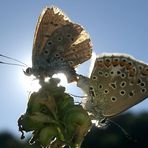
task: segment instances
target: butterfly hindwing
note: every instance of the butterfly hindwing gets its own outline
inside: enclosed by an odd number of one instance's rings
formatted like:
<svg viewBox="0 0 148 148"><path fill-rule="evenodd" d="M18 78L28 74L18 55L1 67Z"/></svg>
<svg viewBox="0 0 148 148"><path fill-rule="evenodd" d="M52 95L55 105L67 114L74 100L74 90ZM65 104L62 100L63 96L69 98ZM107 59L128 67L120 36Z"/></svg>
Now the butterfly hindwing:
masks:
<svg viewBox="0 0 148 148"><path fill-rule="evenodd" d="M140 102L144 99L148 97L148 65L147 65L132 58L128 56L122 55L108 55L110 56L105 55L107 56L98 57L96 60L93 71L92 72L90 80L90 86L92 86L94 90L95 95L94 100L95 104L92 104L95 106L101 109L102 115L108 117L113 116L127 109Z"/></svg>

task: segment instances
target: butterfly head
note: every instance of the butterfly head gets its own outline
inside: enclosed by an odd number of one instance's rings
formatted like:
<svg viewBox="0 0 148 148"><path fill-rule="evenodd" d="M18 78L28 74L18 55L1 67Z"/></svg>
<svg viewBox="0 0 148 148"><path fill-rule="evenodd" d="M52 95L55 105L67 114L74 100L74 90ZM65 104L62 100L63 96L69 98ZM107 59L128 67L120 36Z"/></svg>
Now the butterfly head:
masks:
<svg viewBox="0 0 148 148"><path fill-rule="evenodd" d="M24 71L23 71L25 75L30 76L33 74L32 68L30 67L29 67Z"/></svg>

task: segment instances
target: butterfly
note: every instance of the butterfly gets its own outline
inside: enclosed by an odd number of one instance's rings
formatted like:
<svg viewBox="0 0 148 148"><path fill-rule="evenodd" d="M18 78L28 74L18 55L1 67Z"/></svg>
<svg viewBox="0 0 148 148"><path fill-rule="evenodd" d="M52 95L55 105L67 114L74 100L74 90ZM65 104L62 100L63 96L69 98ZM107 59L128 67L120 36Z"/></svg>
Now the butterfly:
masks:
<svg viewBox="0 0 148 148"><path fill-rule="evenodd" d="M88 97L87 98L84 102L84 107L91 115L93 119L98 120L98 126L100 125L101 126L106 125L108 119L119 114L120 113L135 105L148 97L148 65L133 58L133 57L127 55L111 54L107 54L109 55L105 55L99 56L97 57L91 74L90 78L80 75L79 74L79 78L77 82L77 86L84 90Z"/></svg>
<svg viewBox="0 0 148 148"><path fill-rule="evenodd" d="M67 78L68 82L72 82L76 79L77 75L75 71L75 67L89 59L90 59L92 52L92 46L89 35L84 29L83 27L78 24L74 23L58 8L53 6L54 7L49 8L49 7L44 8L38 20L34 36L33 46L32 57L32 67L27 68L25 72L23 72L27 75L31 75L32 74L34 75L41 80L45 80L43 79L48 76L50 77L54 74L62 72L63 73L67 76Z"/></svg>

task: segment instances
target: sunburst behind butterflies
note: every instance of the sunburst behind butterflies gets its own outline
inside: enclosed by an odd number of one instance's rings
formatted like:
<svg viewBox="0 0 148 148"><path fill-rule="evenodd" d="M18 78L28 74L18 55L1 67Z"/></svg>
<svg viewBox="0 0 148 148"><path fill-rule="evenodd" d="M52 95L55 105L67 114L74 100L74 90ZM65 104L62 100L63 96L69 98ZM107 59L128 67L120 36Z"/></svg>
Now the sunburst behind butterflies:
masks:
<svg viewBox="0 0 148 148"><path fill-rule="evenodd" d="M43 79L47 76L51 77L53 74L61 72L65 74L67 76L68 82L71 82L75 80L77 76L74 68L78 65L84 62L90 58L92 53L92 47L88 33L85 31L83 27L78 24L72 22L60 9L56 7L50 7L52 8L45 7L47 8L44 8L38 20L38 21L35 32L34 39L32 55L32 68L28 68L25 73L29 75L32 74L39 78L39 79Z"/></svg>
<svg viewBox="0 0 148 148"><path fill-rule="evenodd" d="M148 97L148 65L133 58L129 56L123 55L117 55L113 54L111 55L107 55L101 56L96 59L92 73L90 78L85 77L80 75L79 78L77 86L81 88L87 93L88 97L85 101L84 106L86 110L91 113L94 119L99 120L100 124L104 122L106 120L103 120L114 116L122 112L135 105L143 100Z"/></svg>

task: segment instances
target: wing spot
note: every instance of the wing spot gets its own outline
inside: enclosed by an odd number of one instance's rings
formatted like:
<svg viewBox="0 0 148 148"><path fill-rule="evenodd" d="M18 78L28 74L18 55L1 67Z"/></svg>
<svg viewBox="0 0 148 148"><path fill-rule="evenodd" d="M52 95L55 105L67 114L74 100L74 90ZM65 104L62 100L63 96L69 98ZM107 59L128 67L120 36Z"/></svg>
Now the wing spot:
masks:
<svg viewBox="0 0 148 148"><path fill-rule="evenodd" d="M101 89L103 88L103 85L101 84L100 83L98 88Z"/></svg>
<svg viewBox="0 0 148 148"><path fill-rule="evenodd" d="M49 54L49 51L48 50L44 50L44 54L47 55Z"/></svg>
<svg viewBox="0 0 148 148"><path fill-rule="evenodd" d="M118 70L117 73L119 76L121 73L121 71Z"/></svg>
<svg viewBox="0 0 148 148"><path fill-rule="evenodd" d="M101 76L104 74L102 73L104 72L100 71L97 73Z"/></svg>
<svg viewBox="0 0 148 148"><path fill-rule="evenodd" d="M141 93L146 93L146 88L142 88L141 91Z"/></svg>
<svg viewBox="0 0 148 148"><path fill-rule="evenodd" d="M144 66L140 65L138 67L140 71L144 68L142 67Z"/></svg>
<svg viewBox="0 0 148 148"><path fill-rule="evenodd" d="M116 89L117 88L116 83L110 83L109 86L114 89Z"/></svg>
<svg viewBox="0 0 148 148"><path fill-rule="evenodd" d="M120 93L120 95L124 96L126 92L124 91L126 90L121 90Z"/></svg>
<svg viewBox="0 0 148 148"><path fill-rule="evenodd" d="M126 76L126 74L122 73L121 76L121 78L125 78Z"/></svg>
<svg viewBox="0 0 148 148"><path fill-rule="evenodd" d="M56 52L55 57L59 57L61 56L57 53Z"/></svg>
<svg viewBox="0 0 148 148"><path fill-rule="evenodd" d="M108 57L107 59L106 57L105 62L110 63L111 61Z"/></svg>
<svg viewBox="0 0 148 148"><path fill-rule="evenodd" d="M116 102L117 100L118 99L114 96L112 96L111 99L112 102Z"/></svg>
<svg viewBox="0 0 148 148"><path fill-rule="evenodd" d="M124 81L123 80L120 84L121 87L125 87L126 86L126 82Z"/></svg>
<svg viewBox="0 0 148 148"><path fill-rule="evenodd" d="M104 75L105 77L109 77L109 74L106 72Z"/></svg>
<svg viewBox="0 0 148 148"><path fill-rule="evenodd" d="M104 94L108 94L109 92L108 88L107 90L106 88L104 91Z"/></svg>
<svg viewBox="0 0 148 148"><path fill-rule="evenodd" d="M97 76L93 76L92 78L93 80L97 80Z"/></svg>
<svg viewBox="0 0 148 148"><path fill-rule="evenodd" d="M61 61L64 61L64 58L60 58Z"/></svg>
<svg viewBox="0 0 148 148"><path fill-rule="evenodd" d="M93 86L90 86L89 88L90 90L94 90Z"/></svg>
<svg viewBox="0 0 148 148"><path fill-rule="evenodd" d="M47 44L49 46L53 45L52 44L52 41L48 41Z"/></svg>
<svg viewBox="0 0 148 148"><path fill-rule="evenodd" d="M133 97L134 96L134 92L132 91L130 92L129 93L129 97Z"/></svg>
<svg viewBox="0 0 148 148"><path fill-rule="evenodd" d="M128 62L128 65L131 66L134 64L132 62Z"/></svg>
<svg viewBox="0 0 148 148"><path fill-rule="evenodd" d="M112 71L111 70L110 75L114 75L114 71Z"/></svg>
<svg viewBox="0 0 148 148"><path fill-rule="evenodd" d="M58 37L57 40L60 41L62 40L62 37Z"/></svg>
<svg viewBox="0 0 148 148"><path fill-rule="evenodd" d="M141 81L140 77L137 81L138 85L139 83L140 85Z"/></svg>
<svg viewBox="0 0 148 148"><path fill-rule="evenodd" d="M145 85L144 81L143 83L142 81L140 84L141 87L144 87Z"/></svg>

